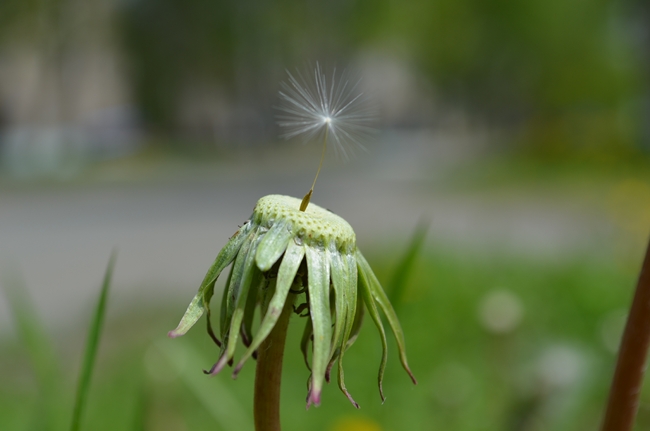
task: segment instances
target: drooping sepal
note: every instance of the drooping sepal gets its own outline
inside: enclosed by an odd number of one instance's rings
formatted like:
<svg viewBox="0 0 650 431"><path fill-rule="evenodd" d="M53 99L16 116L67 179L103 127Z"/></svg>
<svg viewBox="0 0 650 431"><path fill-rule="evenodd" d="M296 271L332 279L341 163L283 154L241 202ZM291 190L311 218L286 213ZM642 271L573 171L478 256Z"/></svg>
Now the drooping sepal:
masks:
<svg viewBox="0 0 650 431"><path fill-rule="evenodd" d="M378 376L378 385L381 399L383 403L385 399L383 391L383 378L386 366L388 349L386 335L383 324L371 292L369 277L365 269L360 262L358 262L359 287L366 307L379 333L382 346L382 354ZM357 257L361 254L357 253Z"/></svg>
<svg viewBox="0 0 650 431"><path fill-rule="evenodd" d="M232 376L235 378L247 360L269 335L280 317L291 288L294 282L294 279L305 254L304 246L298 246L294 242L290 242L278 271L275 290L266 311L259 328L254 335L252 342L244 354L235 368Z"/></svg>
<svg viewBox="0 0 650 431"><path fill-rule="evenodd" d="M242 252L238 255L233 268L233 275L229 286L227 287L228 293L226 300L226 328L222 328L224 341L223 351L220 358L209 371L208 374L214 375L219 373L227 363L233 360L236 346L244 318L248 294L251 286L254 280L259 280L258 275L259 270L255 265L255 254L262 238L257 231L253 231L250 235L250 241L245 244L242 248Z"/></svg>
<svg viewBox="0 0 650 431"><path fill-rule="evenodd" d="M178 326L167 334L171 337L174 338L184 335L198 320L201 317L205 310L209 310L209 303L213 295L215 282L225 267L226 267L234 260L249 232L251 227L251 222L246 222L230 239L226 245L219 253L203 280L197 294L193 299L187 309Z"/></svg>
<svg viewBox="0 0 650 431"><path fill-rule="evenodd" d="M407 361L404 334L396 314L392 306L378 280L364 256L357 250L356 254L359 267L362 273L365 273L368 290L368 294L372 297L372 302L377 304L386 317L397 342L400 359L403 367L415 385L417 381L410 369Z"/></svg>
<svg viewBox="0 0 650 431"><path fill-rule="evenodd" d="M329 264L322 250L313 246L306 246L306 253L308 273L308 286L310 306L310 313L313 330L313 346L311 386L308 394L307 407L313 404L317 406L320 405L320 398L326 370L329 362L332 335L329 292L330 286Z"/></svg>

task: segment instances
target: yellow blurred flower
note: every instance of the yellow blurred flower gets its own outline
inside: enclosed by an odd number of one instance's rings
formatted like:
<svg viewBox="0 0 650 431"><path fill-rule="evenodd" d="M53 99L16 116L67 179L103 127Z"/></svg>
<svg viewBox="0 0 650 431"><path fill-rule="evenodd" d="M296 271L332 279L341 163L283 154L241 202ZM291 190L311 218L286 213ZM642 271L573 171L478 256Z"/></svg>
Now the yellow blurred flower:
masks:
<svg viewBox="0 0 650 431"><path fill-rule="evenodd" d="M333 426L331 427L331 431L382 431L381 426L376 422L369 418L359 417L343 417L335 422Z"/></svg>

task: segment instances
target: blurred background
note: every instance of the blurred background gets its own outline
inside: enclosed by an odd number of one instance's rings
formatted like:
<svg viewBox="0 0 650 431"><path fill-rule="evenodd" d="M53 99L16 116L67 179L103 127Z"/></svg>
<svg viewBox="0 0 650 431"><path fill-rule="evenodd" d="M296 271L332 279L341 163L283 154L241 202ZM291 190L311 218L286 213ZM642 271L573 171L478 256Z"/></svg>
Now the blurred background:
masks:
<svg viewBox="0 0 650 431"><path fill-rule="evenodd" d="M343 216L356 229L359 245L391 295L405 330L410 361L420 384L414 388L398 365L393 344L385 383L386 403L382 406L375 386L380 344L369 322L346 359L347 385L363 408L355 411L334 385L326 389L322 407L304 411L307 376L298 348L299 332L289 334L282 414L286 430L369 431L408 430L592 430L598 426L626 313L650 229L650 8L646 1L510 0L304 1L284 0L2 0L0 7L0 282L6 295L0 295L0 430L58 430L67 428L84 338L111 249L119 251L106 327L85 421L92 430L251 430L253 364L234 383L226 374L208 380L200 371L213 363L218 353L200 326L180 340L167 340L220 248L250 214L258 198L271 193L304 196L318 166L319 145L281 141L275 119L279 85L291 71L317 61L327 70L349 69L362 77L361 85L379 109L379 134L348 164L328 156L312 201ZM645 385L638 428L650 427L650 392ZM408 257L413 244L422 244L413 260Z"/></svg>

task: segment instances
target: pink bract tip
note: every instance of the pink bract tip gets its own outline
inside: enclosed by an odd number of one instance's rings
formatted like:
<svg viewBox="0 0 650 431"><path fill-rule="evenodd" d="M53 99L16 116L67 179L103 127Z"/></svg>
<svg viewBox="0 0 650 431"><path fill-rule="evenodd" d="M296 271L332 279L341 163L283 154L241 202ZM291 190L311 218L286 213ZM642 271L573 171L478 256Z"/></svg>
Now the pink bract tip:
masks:
<svg viewBox="0 0 650 431"><path fill-rule="evenodd" d="M321 400L321 393L322 392L319 391L315 392L310 392L307 402L307 410L312 405L316 406L317 408L320 404Z"/></svg>

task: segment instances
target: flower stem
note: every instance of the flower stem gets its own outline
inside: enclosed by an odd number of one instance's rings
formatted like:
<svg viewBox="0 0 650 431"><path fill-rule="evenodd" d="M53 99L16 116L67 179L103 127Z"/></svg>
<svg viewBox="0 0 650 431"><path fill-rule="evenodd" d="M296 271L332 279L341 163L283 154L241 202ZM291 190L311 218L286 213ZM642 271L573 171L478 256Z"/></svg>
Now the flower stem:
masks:
<svg viewBox="0 0 650 431"><path fill-rule="evenodd" d="M649 243L639 277L634 297L619 350L618 359L603 423L602 431L630 431L633 427L639 404L639 397L641 390L650 340L650 286L650 243Z"/></svg>
<svg viewBox="0 0 650 431"><path fill-rule="evenodd" d="M289 293L280 317L269 335L259 348L256 370L254 402L254 418L256 431L280 431L280 392L283 356L288 325L293 311L293 305L295 297L294 293Z"/></svg>
<svg viewBox="0 0 650 431"><path fill-rule="evenodd" d="M321 170L326 152L328 135L329 129L329 125L325 129L325 133L324 137L323 148L321 157L318 169L311 188L307 194L303 198L300 207L300 211L304 212L307 208L310 202L311 197L318 177Z"/></svg>

